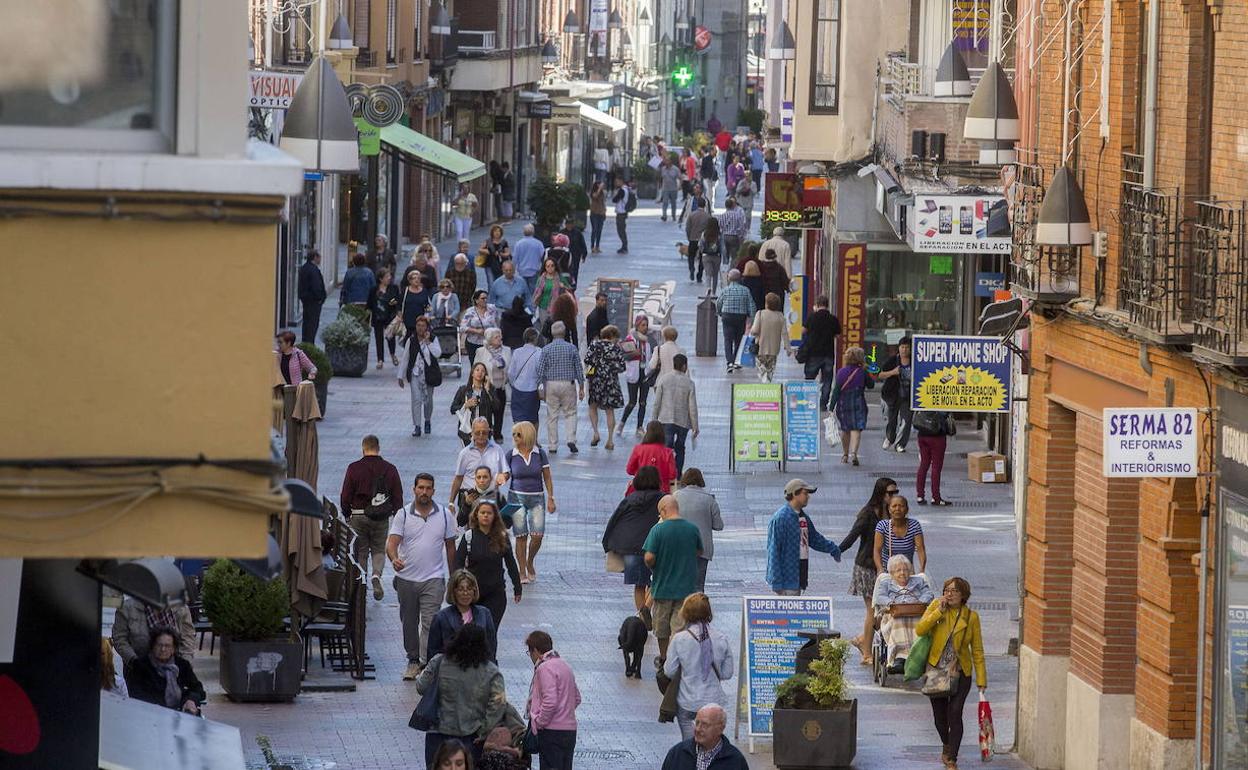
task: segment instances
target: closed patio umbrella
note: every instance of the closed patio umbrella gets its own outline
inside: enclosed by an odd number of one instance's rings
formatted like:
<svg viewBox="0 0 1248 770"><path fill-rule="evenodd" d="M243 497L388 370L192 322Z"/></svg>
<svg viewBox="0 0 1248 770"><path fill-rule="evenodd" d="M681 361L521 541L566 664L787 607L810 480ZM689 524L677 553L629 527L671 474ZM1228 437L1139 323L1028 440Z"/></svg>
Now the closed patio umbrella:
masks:
<svg viewBox="0 0 1248 770"><path fill-rule="evenodd" d="M286 572L293 610L308 618L314 617L327 596L326 580L322 560L321 533L321 520L311 517L288 514L283 514L283 536L282 551L286 564ZM287 426L286 458L288 478L301 479L315 490L319 473L319 447L317 424L321 417L313 383L306 381L290 389L295 391L293 406Z"/></svg>

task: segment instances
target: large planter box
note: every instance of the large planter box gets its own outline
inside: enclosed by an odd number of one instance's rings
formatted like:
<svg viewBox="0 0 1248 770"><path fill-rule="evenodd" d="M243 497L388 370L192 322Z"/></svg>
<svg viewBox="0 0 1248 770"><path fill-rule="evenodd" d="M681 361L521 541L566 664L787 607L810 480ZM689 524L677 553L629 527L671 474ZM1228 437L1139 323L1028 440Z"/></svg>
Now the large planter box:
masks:
<svg viewBox="0 0 1248 770"><path fill-rule="evenodd" d="M328 380L316 380L314 385L316 397L323 418L327 408L328 386Z"/></svg>
<svg viewBox="0 0 1248 770"><path fill-rule="evenodd" d="M772 717L773 747L773 763L781 770L820 770L850 766L856 752L857 702L855 698L838 708L814 710L776 709Z"/></svg>
<svg viewBox="0 0 1248 770"><path fill-rule="evenodd" d="M341 348L334 346L327 346L325 352L331 363L335 376L356 377L361 377L367 368L369 347L365 345L357 348Z"/></svg>
<svg viewBox="0 0 1248 770"><path fill-rule="evenodd" d="M220 680L222 688L233 702L290 702L300 693L303 653L302 643L283 638L254 642L237 641L223 636L220 647Z"/></svg>

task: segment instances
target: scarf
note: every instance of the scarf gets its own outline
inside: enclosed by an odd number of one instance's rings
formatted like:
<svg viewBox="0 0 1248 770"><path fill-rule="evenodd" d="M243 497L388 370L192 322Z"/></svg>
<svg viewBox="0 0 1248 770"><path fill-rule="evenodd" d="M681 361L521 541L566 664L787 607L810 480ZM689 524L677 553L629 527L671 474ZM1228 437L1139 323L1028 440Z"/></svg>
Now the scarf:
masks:
<svg viewBox="0 0 1248 770"><path fill-rule="evenodd" d="M164 700L167 707L180 710L182 689L178 682L179 673L175 658L171 658L167 663L162 663L153 655L149 655L149 659L156 671L162 674L165 679L165 691Z"/></svg>
<svg viewBox="0 0 1248 770"><path fill-rule="evenodd" d="M704 622L689 625L688 630L698 643L700 652L699 658L701 679L709 681L714 673L714 656L713 645L709 633L709 625Z"/></svg>

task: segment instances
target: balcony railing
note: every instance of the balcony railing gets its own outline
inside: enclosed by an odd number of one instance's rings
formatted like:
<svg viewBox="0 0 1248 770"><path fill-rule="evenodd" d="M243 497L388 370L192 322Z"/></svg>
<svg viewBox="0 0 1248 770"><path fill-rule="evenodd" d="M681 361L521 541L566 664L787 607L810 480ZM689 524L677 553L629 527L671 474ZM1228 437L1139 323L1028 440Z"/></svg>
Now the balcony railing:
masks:
<svg viewBox="0 0 1248 770"><path fill-rule="evenodd" d="M1196 203L1196 216L1192 228L1193 283L1192 290L1192 311L1194 324L1193 353L1227 366L1240 367L1248 366L1248 243L1246 239L1246 218L1248 214L1248 202L1201 201Z"/></svg>
<svg viewBox="0 0 1248 770"><path fill-rule="evenodd" d="M1145 188L1134 180L1143 178L1133 172L1135 156L1124 157L1124 172L1119 213L1121 244L1119 263L1118 307L1127 313L1133 332L1152 341L1165 344L1188 344L1191 336L1191 267L1188 259L1189 251L1180 236L1179 213L1182 203L1177 190L1166 192Z"/></svg>
<svg viewBox="0 0 1248 770"><path fill-rule="evenodd" d="M378 58L375 52L369 49L362 49L357 53L356 60L356 67L366 69L376 67Z"/></svg>
<svg viewBox="0 0 1248 770"><path fill-rule="evenodd" d="M1038 164L1020 162L1017 166L1016 196L1012 208L1013 244L1010 269L1011 290L1036 302L1060 304L1079 296L1079 253L1077 249L1043 246L1035 242L1035 226L1045 187L1044 169Z"/></svg>
<svg viewBox="0 0 1248 770"><path fill-rule="evenodd" d="M497 50L497 33L493 30L467 30L461 29L458 33L459 53L465 56L480 56L488 54Z"/></svg>
<svg viewBox="0 0 1248 770"><path fill-rule="evenodd" d="M936 68L932 66L925 66L920 62L913 62L905 52L891 52L886 54L882 74L882 82L886 94L895 100L904 103L905 99L912 97L932 98L935 82ZM984 72L984 68L969 68L972 90L977 86ZM1005 69L1011 83L1014 78L1014 69Z"/></svg>

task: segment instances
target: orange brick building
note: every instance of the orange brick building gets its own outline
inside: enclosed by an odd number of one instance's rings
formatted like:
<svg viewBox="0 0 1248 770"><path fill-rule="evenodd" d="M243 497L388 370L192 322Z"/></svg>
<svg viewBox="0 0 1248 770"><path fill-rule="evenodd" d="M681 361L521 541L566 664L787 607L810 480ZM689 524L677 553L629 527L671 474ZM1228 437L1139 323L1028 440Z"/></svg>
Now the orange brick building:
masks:
<svg viewBox="0 0 1248 770"><path fill-rule="evenodd" d="M1244 685L1242 671L1226 671L1237 652L1214 638L1225 629L1227 601L1244 596L1244 584L1231 579L1219 488L1228 478L1105 478L1102 468L1102 409L1109 407L1198 407L1202 473L1218 470L1219 401L1238 401L1248 390L1240 374L1248 364L1248 265L1243 199L1248 197L1248 0L1079 0L1019 0L1013 22L1019 75L1015 85L1023 125L1018 182L1013 191L1015 239L1011 280L1015 293L1032 299L1025 495L1017 502L1024 530L1019 750L1037 768L1174 768L1195 766L1198 744L1207 767L1244 766L1244 705L1230 691ZM1035 205L1063 161L1083 187L1095 243L1075 250L1034 246ZM1204 622L1200 622L1201 510L1210 510Z"/></svg>

